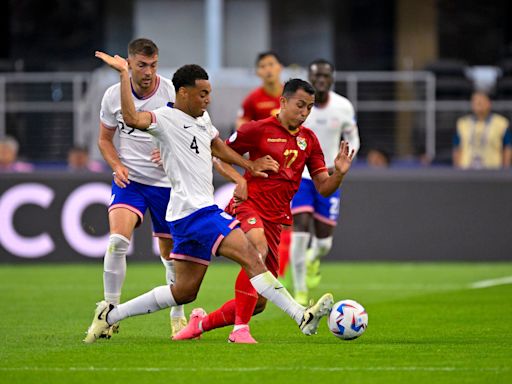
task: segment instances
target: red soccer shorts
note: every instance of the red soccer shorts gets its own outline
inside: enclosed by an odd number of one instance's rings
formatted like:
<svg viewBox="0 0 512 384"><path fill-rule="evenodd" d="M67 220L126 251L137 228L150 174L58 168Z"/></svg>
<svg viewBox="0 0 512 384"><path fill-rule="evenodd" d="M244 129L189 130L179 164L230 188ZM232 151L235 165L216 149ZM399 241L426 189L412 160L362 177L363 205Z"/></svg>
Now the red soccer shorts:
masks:
<svg viewBox="0 0 512 384"><path fill-rule="evenodd" d="M234 208L233 206L233 202L225 210L236 218L240 223L241 229L246 233L255 228L263 228L269 251L265 261L267 268L276 278L279 270L279 254L278 250L282 228L282 225L277 223L271 222L262 218L256 210L248 204L243 203Z"/></svg>

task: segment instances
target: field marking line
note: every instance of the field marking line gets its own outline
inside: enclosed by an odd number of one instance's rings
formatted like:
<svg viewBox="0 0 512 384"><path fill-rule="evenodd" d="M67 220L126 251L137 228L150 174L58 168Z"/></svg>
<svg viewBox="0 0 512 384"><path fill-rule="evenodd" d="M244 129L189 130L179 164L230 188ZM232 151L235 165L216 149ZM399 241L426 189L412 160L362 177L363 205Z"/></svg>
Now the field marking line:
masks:
<svg viewBox="0 0 512 384"><path fill-rule="evenodd" d="M470 367L472 368L442 366L438 367L404 366L362 367L274 367L270 366L254 367L222 368L224 367L203 367L199 368L195 367L186 368L182 367L128 367L124 368L108 367L66 367L62 368L56 367L27 367L0 367L0 372L19 372L23 371L50 372L145 372L244 372L267 371L318 371L341 372L366 372L379 371L383 372L387 371L396 372L412 372L416 371L421 372L506 372L510 371L510 367Z"/></svg>
<svg viewBox="0 0 512 384"><path fill-rule="evenodd" d="M470 288L474 289L478 289L492 287L501 285L505 285L512 284L512 276L506 276L506 277L484 280L475 282L470 284Z"/></svg>

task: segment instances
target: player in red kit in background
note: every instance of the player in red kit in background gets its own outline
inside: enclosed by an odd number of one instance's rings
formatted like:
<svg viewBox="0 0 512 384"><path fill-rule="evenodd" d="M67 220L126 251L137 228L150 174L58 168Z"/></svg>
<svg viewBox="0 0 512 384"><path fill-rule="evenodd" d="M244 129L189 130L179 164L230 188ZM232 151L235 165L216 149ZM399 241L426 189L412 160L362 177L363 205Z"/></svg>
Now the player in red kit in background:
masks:
<svg viewBox="0 0 512 384"><path fill-rule="evenodd" d="M271 51L259 53L256 60L256 72L262 81L262 86L255 89L245 98L239 111L236 123L237 130L242 124L267 118L271 116L275 116L279 112L280 104L279 100L282 94L283 86L281 79L282 65L276 53Z"/></svg>
<svg viewBox="0 0 512 384"><path fill-rule="evenodd" d="M268 270L276 276L279 268L278 246L282 225L291 225L292 219L290 204L292 198L299 187L303 170L307 166L315 186L320 193L327 196L339 188L344 176L350 168L354 152L350 151L346 143L342 142L339 152L335 160L335 170L332 175L328 174L320 144L313 131L302 126L314 103L315 89L308 83L299 79L292 79L286 83L280 101L281 110L278 116L245 124L227 140L227 144L239 154L249 153L250 159L269 155L280 164L279 171L275 173L270 173L268 178L259 180L246 173L243 177L247 184L247 199L243 201L233 199L226 211L236 216L248 238L265 260ZM188 326L178 333L173 339L178 340L197 338L204 332L234 323L235 327L228 340L237 343L257 343L250 334L248 324L252 315L261 312L265 306L265 299L254 290L246 273L242 270L239 274L235 284L235 299L227 302L220 308L208 315L201 309L194 309ZM228 175L240 186L242 177L231 169Z"/></svg>

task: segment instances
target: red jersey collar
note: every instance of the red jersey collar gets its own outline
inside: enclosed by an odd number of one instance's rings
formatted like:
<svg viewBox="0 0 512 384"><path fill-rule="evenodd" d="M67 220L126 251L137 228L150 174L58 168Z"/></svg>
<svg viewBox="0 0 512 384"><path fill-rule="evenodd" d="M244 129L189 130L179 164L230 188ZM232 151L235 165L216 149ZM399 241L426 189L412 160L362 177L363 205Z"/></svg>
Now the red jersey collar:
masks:
<svg viewBox="0 0 512 384"><path fill-rule="evenodd" d="M298 136L298 135L301 131L303 127L302 125L300 126L294 131L293 132L288 129L282 125L280 121L278 120L276 116L273 116L268 119L271 121L276 125L288 133L289 135L294 136Z"/></svg>

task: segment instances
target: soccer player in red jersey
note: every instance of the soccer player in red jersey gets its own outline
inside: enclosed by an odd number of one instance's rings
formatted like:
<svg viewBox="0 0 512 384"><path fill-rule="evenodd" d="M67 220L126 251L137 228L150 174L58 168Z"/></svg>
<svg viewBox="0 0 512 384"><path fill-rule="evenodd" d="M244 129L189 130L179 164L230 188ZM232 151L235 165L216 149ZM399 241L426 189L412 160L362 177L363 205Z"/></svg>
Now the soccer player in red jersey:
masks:
<svg viewBox="0 0 512 384"><path fill-rule="evenodd" d="M236 123L236 130L243 124L252 121L264 119L275 115L279 112L280 104L280 98L283 88L280 77L282 69L282 65L276 53L271 51L267 51L259 54L256 60L256 71L258 76L262 81L262 86L252 91L244 100L240 109Z"/></svg>
<svg viewBox="0 0 512 384"><path fill-rule="evenodd" d="M279 268L278 247L282 225L292 225L292 216L290 210L290 202L300 185L303 169L307 166L317 190L324 196L330 195L340 186L344 176L350 168L354 152L349 150L347 143L343 141L335 161L335 170L330 176L327 171L322 150L316 136L313 131L302 126L314 103L315 89L308 83L299 79L292 79L286 83L280 101L281 110L278 116L245 124L227 140L227 144L239 154L249 153L250 160L269 155L280 164L279 171L275 173L269 173L269 178L257 179L246 173L243 177L246 183L246 187L238 174L222 166L225 170L224 174L228 175L236 182L239 189L247 188L247 200L232 199L226 211L237 216L243 231L265 260L268 270L276 276ZM237 343L257 343L250 334L248 324L252 315L263 311L266 301L263 297L259 297L243 269L238 275L235 285L235 299L228 301L218 309L208 315L201 309L193 310L188 326L174 336L174 340L197 338L204 332L234 323L235 327L228 340Z"/></svg>
<svg viewBox="0 0 512 384"><path fill-rule="evenodd" d="M276 116L279 111L280 105L280 98L282 93L283 85L281 81L282 64L277 54L272 51L268 51L258 54L256 61L256 67L257 75L262 79L262 86L252 91L243 102L236 123L237 130L241 125L251 121L255 121L267 118L271 116ZM279 256L281 261L279 273L279 276L284 276L288 265L289 257L289 250L291 239L291 227L286 226L282 229L279 245ZM290 280L290 274L288 274L286 281Z"/></svg>

